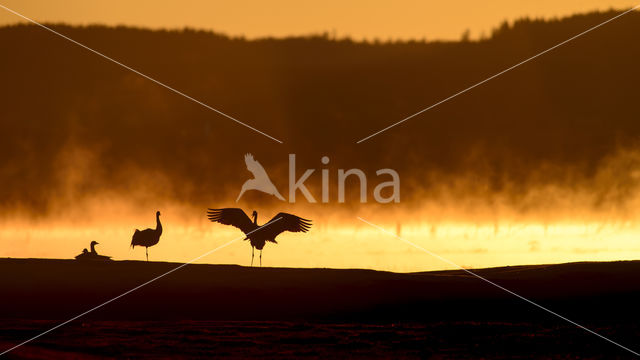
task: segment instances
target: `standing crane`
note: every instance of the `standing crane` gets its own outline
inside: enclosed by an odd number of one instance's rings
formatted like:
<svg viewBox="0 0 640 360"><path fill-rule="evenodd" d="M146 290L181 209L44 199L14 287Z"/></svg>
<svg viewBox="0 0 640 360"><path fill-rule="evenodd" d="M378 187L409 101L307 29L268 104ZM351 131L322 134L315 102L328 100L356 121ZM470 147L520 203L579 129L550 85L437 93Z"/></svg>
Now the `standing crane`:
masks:
<svg viewBox="0 0 640 360"><path fill-rule="evenodd" d="M135 246L142 246L146 247L146 258L148 262L148 248L158 243L163 230L162 225L160 221L160 211L156 211L156 229L151 229L149 228L141 231L141 230L136 229L133 235L131 243L131 248L135 248Z"/></svg>

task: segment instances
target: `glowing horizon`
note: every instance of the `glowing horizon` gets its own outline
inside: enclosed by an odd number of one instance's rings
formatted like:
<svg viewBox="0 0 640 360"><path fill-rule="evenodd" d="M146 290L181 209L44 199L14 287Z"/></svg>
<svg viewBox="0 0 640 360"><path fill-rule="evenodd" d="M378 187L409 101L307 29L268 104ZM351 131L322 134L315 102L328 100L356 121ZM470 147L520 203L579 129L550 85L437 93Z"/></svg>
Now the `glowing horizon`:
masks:
<svg viewBox="0 0 640 360"><path fill-rule="evenodd" d="M65 1L63 7L60 2L40 0L29 1L9 0L2 4L37 21L52 23L68 23L72 25L102 24L112 26L123 25L154 29L182 29L186 27L220 32L232 36L243 36L250 39L272 37L304 36L325 33L332 37L339 38L349 37L356 40L459 40L468 29L471 39L487 36L504 21L512 22L522 18L550 19L594 11L625 10L637 5L634 1L620 0L599 1L595 0L533 1L526 3L501 0L480 3L468 0L454 3L430 3L411 0L404 0L400 2L368 1L359 0L346 3L332 0L313 5L313 11L309 11L309 4L290 0L278 0L274 2L243 1L215 3L198 0L176 2L168 1L138 1L134 3L119 0L84 2L80 0ZM24 21L0 8L0 26Z"/></svg>
<svg viewBox="0 0 640 360"><path fill-rule="evenodd" d="M544 222L540 220L503 217L497 221L476 220L468 221L424 216L424 220L401 222L402 216L382 216L363 211L363 218L465 268L476 268L516 265L563 263L577 261L598 261L631 260L640 249L633 240L640 231L640 222L634 219L569 219ZM456 268L414 248L400 240L353 218L337 215L339 219L310 216L315 220L309 233L285 233L277 238L278 244L267 244L264 250L263 266L298 267L359 268L403 272L451 269ZM153 213L143 216L123 208L115 212L111 209L104 209L107 216L101 214L73 220L74 216L62 219L5 220L0 225L0 257L72 259L94 239L100 243L97 248L99 253L111 256L116 260L145 260L144 248L129 249L129 244L134 229L154 228ZM240 239L233 244L194 263L250 265L250 245L243 241L241 231L233 227L209 222L204 215L198 216L180 207L168 207L161 217L164 231L159 244L149 249L150 261L187 262L218 246L235 239ZM259 224L266 223L275 213L271 211L259 212ZM309 217L309 210L300 209L295 212Z"/></svg>

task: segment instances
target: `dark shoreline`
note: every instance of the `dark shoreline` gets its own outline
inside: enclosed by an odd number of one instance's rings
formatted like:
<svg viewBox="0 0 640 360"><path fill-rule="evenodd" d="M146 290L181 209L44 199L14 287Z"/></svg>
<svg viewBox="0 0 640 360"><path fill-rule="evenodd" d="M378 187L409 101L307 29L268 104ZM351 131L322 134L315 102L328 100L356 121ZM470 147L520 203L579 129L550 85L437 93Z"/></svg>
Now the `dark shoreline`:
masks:
<svg viewBox="0 0 640 360"><path fill-rule="evenodd" d="M369 270L269 268L254 268L230 265L189 264L183 268L133 292L88 315L89 319L154 320L243 320L356 322L439 321L530 321L555 320L553 316L518 298L462 271L436 271L417 273L397 273ZM71 260L27 259L0 259L0 285L3 295L0 301L0 319L65 319L98 305L174 268L180 264L133 261L83 262ZM640 261L601 262L504 267L472 270L478 274L537 303L573 319L629 321L638 319L640 298Z"/></svg>
<svg viewBox="0 0 640 360"><path fill-rule="evenodd" d="M45 335L8 354L10 358L25 359L72 358L252 358L557 358L630 358L630 353L586 331L462 271L439 271L403 274L368 270L253 268L230 265L196 265L187 266ZM0 259L0 325L0 350L4 351L175 267L180 264L131 261L85 263L72 260ZM640 298L640 260L603 263L576 263L477 269L472 271L632 349L640 333L638 305Z"/></svg>

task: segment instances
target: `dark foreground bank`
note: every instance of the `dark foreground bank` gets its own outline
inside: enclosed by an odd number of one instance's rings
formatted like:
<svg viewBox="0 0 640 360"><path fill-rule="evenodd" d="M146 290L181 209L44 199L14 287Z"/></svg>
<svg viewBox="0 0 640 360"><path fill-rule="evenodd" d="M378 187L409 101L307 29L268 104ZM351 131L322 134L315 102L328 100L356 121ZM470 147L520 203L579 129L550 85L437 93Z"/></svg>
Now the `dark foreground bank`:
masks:
<svg viewBox="0 0 640 360"><path fill-rule="evenodd" d="M406 274L363 270L255 268L224 265L188 265L71 323L14 352L12 356L31 358L70 357L208 356L313 357L345 356L446 357L561 357L574 355L580 357L626 357L629 353L526 302L462 271L446 271ZM1 259L0 264L0 320L0 345L6 348L93 307L172 269L179 264L128 261L99 263L83 263L65 260ZM605 263L578 263L481 269L474 272L633 349L639 335L640 261Z"/></svg>

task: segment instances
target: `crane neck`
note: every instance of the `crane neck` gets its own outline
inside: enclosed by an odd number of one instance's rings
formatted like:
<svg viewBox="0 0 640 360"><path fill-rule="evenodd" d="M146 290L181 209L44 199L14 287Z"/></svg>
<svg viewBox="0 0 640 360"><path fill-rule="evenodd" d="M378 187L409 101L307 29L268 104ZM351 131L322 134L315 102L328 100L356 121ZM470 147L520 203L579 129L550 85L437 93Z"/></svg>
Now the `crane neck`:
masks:
<svg viewBox="0 0 640 360"><path fill-rule="evenodd" d="M254 224L257 225L257 213L254 213L253 216L254 219L253 220Z"/></svg>
<svg viewBox="0 0 640 360"><path fill-rule="evenodd" d="M162 224L161 224L159 215L157 213L156 218L157 223L156 228L156 232L162 233Z"/></svg>
<svg viewBox="0 0 640 360"><path fill-rule="evenodd" d="M92 253L96 254L95 248L95 244L93 243L92 242L90 246L91 252Z"/></svg>

